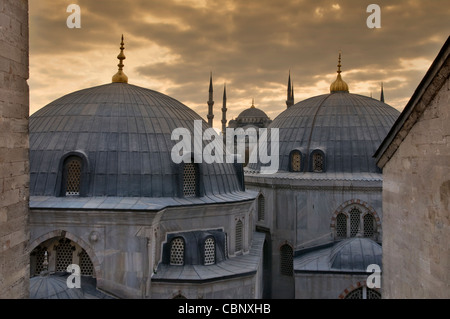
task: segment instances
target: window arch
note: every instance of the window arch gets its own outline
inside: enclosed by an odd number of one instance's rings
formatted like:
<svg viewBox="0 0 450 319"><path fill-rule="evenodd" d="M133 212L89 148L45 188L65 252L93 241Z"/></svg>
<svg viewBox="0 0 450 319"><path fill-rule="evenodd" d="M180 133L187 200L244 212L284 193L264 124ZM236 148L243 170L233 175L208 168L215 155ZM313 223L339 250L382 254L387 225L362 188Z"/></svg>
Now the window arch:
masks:
<svg viewBox="0 0 450 319"><path fill-rule="evenodd" d="M366 287L367 286L363 286L358 288L357 288L348 293L344 298L345 299L381 299L381 294L377 291L373 289Z"/></svg>
<svg viewBox="0 0 450 319"><path fill-rule="evenodd" d="M370 238L374 240L379 240L378 238L381 227L380 219L377 215L374 209L364 202L359 200L349 200L338 207L331 220L331 226L335 239L341 239L355 237L361 237Z"/></svg>
<svg viewBox="0 0 450 319"><path fill-rule="evenodd" d="M198 196L198 191L199 173L198 164L194 163L185 163L183 169L183 196L186 197L193 197Z"/></svg>
<svg viewBox="0 0 450 319"><path fill-rule="evenodd" d="M242 251L243 237L243 224L241 220L238 220L236 223L235 243L235 252L239 252Z"/></svg>
<svg viewBox="0 0 450 319"><path fill-rule="evenodd" d="M175 237L177 238L172 239L170 249L170 265L183 265L184 263L184 254L185 244L183 238L179 237Z"/></svg>
<svg viewBox="0 0 450 319"><path fill-rule="evenodd" d="M291 246L287 244L285 244L281 246L280 251L280 272L282 275L291 276L293 275L293 250Z"/></svg>
<svg viewBox="0 0 450 319"><path fill-rule="evenodd" d="M258 198L258 221L263 221L265 218L265 199L263 195L261 193Z"/></svg>
<svg viewBox="0 0 450 319"><path fill-rule="evenodd" d="M213 237L209 237L205 240L204 245L204 265L210 265L215 264L215 241Z"/></svg>
<svg viewBox="0 0 450 319"><path fill-rule="evenodd" d="M302 167L302 155L300 151L299 150L295 150L290 153L290 171L295 172L300 172Z"/></svg>
<svg viewBox="0 0 450 319"><path fill-rule="evenodd" d="M64 188L62 193L66 196L79 196L81 192L81 179L83 164L83 162L81 158L77 156L70 156L64 161L63 180L63 186Z"/></svg>

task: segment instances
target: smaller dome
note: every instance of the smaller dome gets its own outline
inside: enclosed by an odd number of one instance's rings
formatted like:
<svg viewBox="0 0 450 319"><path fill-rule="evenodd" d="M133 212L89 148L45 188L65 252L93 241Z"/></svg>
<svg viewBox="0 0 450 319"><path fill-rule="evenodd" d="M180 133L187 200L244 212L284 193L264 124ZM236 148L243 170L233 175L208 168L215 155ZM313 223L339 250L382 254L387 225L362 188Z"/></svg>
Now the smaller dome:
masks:
<svg viewBox="0 0 450 319"><path fill-rule="evenodd" d="M260 109L255 107L254 105L254 101L252 101L252 105L250 108L246 109L239 114L235 121L238 125L241 124L259 124L259 126L264 126L268 125L271 121L270 119L265 112Z"/></svg>
<svg viewBox="0 0 450 319"><path fill-rule="evenodd" d="M340 270L365 271L369 265L373 264L382 265L382 247L374 241L367 238L353 238L351 239L345 240L334 246L330 256L330 264L332 269Z"/></svg>

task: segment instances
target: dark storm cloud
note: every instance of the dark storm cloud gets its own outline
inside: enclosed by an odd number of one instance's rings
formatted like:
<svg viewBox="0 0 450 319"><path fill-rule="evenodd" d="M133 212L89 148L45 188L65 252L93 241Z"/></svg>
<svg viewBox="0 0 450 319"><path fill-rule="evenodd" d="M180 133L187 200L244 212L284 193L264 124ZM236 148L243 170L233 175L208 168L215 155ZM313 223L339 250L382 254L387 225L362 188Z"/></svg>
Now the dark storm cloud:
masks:
<svg viewBox="0 0 450 319"><path fill-rule="evenodd" d="M190 1L161 0L137 1L101 0L56 1L30 0L30 37L31 53L51 58L52 54L71 54L71 52L93 51L106 47L114 48L112 55L117 54L118 36L123 33L133 40L127 46L129 59L133 51L152 45L165 49L173 58L166 61L164 57L148 55L131 71L140 78L172 84L164 88L164 92L175 97L205 116L209 71L213 72L215 92L215 109L220 110L223 82L227 83L229 119L249 105L254 96L258 105L273 117L283 110L288 72L291 71L297 99L315 87L319 94L327 92L336 68L338 51L343 53L343 76L354 93L369 94L369 91L355 92L352 88L365 86L378 97L379 82L385 82L387 102L403 101L409 97L427 69L411 70L401 61L415 60L432 61L447 37L450 29L450 8L445 0L422 1L408 0L389 1L333 0L275 1L271 0L223 1ZM65 8L72 2L79 4L82 10L82 29L70 30L65 27ZM372 2L381 6L381 29L368 29L366 8ZM323 87L317 87L318 83L324 83ZM405 105L392 105L400 108Z"/></svg>

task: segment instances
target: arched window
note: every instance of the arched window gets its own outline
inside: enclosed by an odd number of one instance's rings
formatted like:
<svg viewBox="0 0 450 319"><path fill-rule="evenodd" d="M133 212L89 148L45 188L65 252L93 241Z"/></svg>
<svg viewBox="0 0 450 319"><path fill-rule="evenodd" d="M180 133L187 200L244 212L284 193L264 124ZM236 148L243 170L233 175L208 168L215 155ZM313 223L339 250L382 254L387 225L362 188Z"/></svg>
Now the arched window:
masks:
<svg viewBox="0 0 450 319"><path fill-rule="evenodd" d="M363 227L364 237L373 237L374 235L375 230L374 223L374 219L372 214L368 213L369 214L364 215L363 220Z"/></svg>
<svg viewBox="0 0 450 319"><path fill-rule="evenodd" d="M179 237L175 237L171 242L170 251L170 265L183 265L184 263L184 242L183 238Z"/></svg>
<svg viewBox="0 0 450 319"><path fill-rule="evenodd" d="M345 297L345 299L381 299L381 294L375 290L370 288L365 287L367 286L362 286L349 292Z"/></svg>
<svg viewBox="0 0 450 319"><path fill-rule="evenodd" d="M360 221L361 211L357 208L355 207L350 210L350 237L355 237L358 233L360 230Z"/></svg>
<svg viewBox="0 0 450 319"><path fill-rule="evenodd" d="M323 172L324 170L324 158L322 153L320 152L314 152L312 156L312 168L313 172Z"/></svg>
<svg viewBox="0 0 450 319"><path fill-rule="evenodd" d="M297 150L295 150L291 152L290 159L290 163L291 171L296 172L300 172L301 170L301 152Z"/></svg>
<svg viewBox="0 0 450 319"><path fill-rule="evenodd" d="M261 193L258 198L258 221L263 221L265 218L265 199L263 195Z"/></svg>
<svg viewBox="0 0 450 319"><path fill-rule="evenodd" d="M340 212L337 216L336 221L336 232L337 238L346 238L347 236L347 218L345 214L341 213Z"/></svg>
<svg viewBox="0 0 450 319"><path fill-rule="evenodd" d="M236 224L235 244L235 252L238 252L242 250L243 236L243 224L241 220L238 220Z"/></svg>
<svg viewBox="0 0 450 319"><path fill-rule="evenodd" d="M64 162L64 173L63 171L64 177L63 181L64 189L63 194L66 196L80 196L81 183L82 159L77 156L69 156Z"/></svg>
<svg viewBox="0 0 450 319"><path fill-rule="evenodd" d="M280 249L280 271L282 275L291 276L293 275L293 251L291 246L287 244L284 244Z"/></svg>
<svg viewBox="0 0 450 319"><path fill-rule="evenodd" d="M198 196L198 165L194 163L186 163L184 164L183 175L183 193L184 197L193 197Z"/></svg>
<svg viewBox="0 0 450 319"><path fill-rule="evenodd" d="M211 265L215 263L215 242L213 237L210 237L206 239L204 245L204 265Z"/></svg>

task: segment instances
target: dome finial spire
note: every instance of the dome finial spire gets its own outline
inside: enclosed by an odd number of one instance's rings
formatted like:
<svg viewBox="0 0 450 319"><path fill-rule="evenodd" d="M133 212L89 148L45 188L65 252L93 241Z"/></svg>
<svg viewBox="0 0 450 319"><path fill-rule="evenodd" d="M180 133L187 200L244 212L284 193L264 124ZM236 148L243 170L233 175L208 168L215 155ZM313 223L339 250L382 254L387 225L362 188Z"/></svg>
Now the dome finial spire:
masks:
<svg viewBox="0 0 450 319"><path fill-rule="evenodd" d="M123 60L126 59L126 58L123 52L124 48L124 38L122 33L121 41L120 52L118 56L117 57L119 60L120 61L118 65L119 68L117 73L112 77L112 82L115 83L128 83L128 78L123 71L124 63L123 65Z"/></svg>
<svg viewBox="0 0 450 319"><path fill-rule="evenodd" d="M330 93L337 92L349 92L349 90L348 86L346 82L342 80L341 73L342 73L341 68L341 51L339 51L338 66L337 64L338 69L337 72L338 74L336 80L331 84L330 89Z"/></svg>

